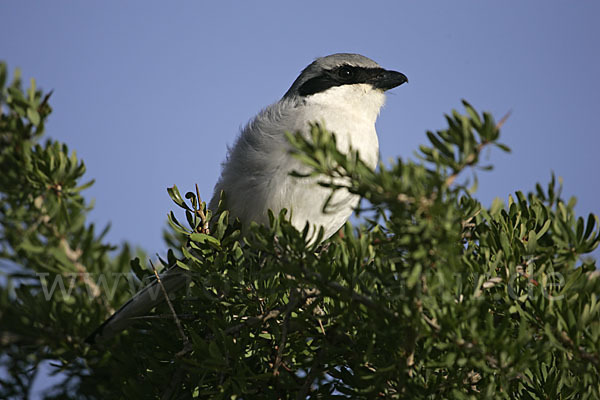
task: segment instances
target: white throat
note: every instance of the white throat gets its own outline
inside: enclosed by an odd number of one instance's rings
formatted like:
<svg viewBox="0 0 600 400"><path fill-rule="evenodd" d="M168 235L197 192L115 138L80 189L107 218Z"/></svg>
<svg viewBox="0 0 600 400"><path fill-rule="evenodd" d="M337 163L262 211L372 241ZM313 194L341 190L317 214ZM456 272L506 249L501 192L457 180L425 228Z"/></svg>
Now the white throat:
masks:
<svg viewBox="0 0 600 400"><path fill-rule="evenodd" d="M353 85L347 85L335 86L323 91L308 97L306 100L306 105L318 105L324 107L337 109L342 112L352 114L356 117L362 118L374 123L381 109L385 102L385 95L383 91L375 89L369 84L355 84Z"/></svg>
<svg viewBox="0 0 600 400"><path fill-rule="evenodd" d="M349 85L335 86L324 91L307 97L305 101L306 111L312 115L305 115L304 119L323 123L326 129L335 133L340 150L347 150L349 145L355 150L359 150L362 159L372 168L376 166L379 150L377 136L375 129L375 123L381 108L385 102L385 95L383 91L374 89L368 84Z"/></svg>

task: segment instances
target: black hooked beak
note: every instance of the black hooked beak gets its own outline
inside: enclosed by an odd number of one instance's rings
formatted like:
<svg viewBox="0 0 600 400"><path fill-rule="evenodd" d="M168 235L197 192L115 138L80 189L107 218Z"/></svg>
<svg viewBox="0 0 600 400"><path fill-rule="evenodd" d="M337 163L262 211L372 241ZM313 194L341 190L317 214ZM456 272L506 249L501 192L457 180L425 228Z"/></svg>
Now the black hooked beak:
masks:
<svg viewBox="0 0 600 400"><path fill-rule="evenodd" d="M381 89L385 91L401 85L408 82L408 80L406 76L400 72L388 70L380 70L382 71L372 78L370 83L374 88Z"/></svg>

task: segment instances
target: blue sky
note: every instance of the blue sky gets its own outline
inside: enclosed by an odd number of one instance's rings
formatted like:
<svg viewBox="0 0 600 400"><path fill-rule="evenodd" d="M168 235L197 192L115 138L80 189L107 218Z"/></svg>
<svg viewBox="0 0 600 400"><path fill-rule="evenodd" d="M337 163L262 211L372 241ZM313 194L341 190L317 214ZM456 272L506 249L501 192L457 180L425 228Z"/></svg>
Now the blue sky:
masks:
<svg viewBox="0 0 600 400"><path fill-rule="evenodd" d="M503 129L502 140L514 150L510 155L493 149L488 156L496 169L479 175L479 198L487 205L496 197L504 199L515 190L532 191L536 182L548 183L552 171L564 178L564 193L578 197L577 212L585 216L589 212L600 214L598 168L600 96L600 51L599 2L511 1L378 2L326 1L200 2L116 1L88 2L55 0L51 2L11 1L0 2L0 59L7 61L10 68L21 67L25 78L36 77L39 86L53 91L52 103L54 111L46 130L51 137L67 143L87 163L87 177L97 180L86 196L97 201L91 220L101 226L113 223L108 239L115 243L127 240L153 253L165 251L161 233L169 210L174 209L165 188L176 183L181 191L192 190L196 182L205 200L209 199L228 145L232 143L244 123L263 107L281 98L301 70L314 58L336 52L356 52L371 57L385 67L406 73L411 83L392 90L378 122L382 158L409 157L426 140L425 131L445 127L443 113L459 107L463 97L480 110L490 110L498 119L511 109L513 113Z"/></svg>

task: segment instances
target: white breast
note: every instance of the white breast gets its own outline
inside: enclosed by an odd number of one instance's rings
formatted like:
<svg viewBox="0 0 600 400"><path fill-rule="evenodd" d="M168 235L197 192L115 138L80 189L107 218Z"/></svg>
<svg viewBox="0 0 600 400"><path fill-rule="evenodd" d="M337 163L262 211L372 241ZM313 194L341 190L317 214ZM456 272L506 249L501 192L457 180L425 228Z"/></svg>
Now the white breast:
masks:
<svg viewBox="0 0 600 400"><path fill-rule="evenodd" d="M343 151L347 151L350 145L354 149L358 149L361 159L372 168L376 166L378 158L378 141L374 123L386 98L382 91L372 89L370 85L341 85L308 97L302 103L285 99L263 110L242 132L224 164L221 177L215 188L215 194L210 204L210 209L216 209L219 193L223 190L226 196L226 208L246 226L252 221L268 223L267 210L272 209L276 215L283 207L291 212L293 226L302 231L308 221L311 226L311 234L322 225L328 238L347 221L358 201L358 197L345 191L337 192L325 214L322 210L324 203L330 194L330 190L319 186L314 178L306 179L290 177L289 173L293 170L305 171L306 167L290 155L285 133L297 131L308 133L310 122L321 122L327 130L335 132L338 146Z"/></svg>

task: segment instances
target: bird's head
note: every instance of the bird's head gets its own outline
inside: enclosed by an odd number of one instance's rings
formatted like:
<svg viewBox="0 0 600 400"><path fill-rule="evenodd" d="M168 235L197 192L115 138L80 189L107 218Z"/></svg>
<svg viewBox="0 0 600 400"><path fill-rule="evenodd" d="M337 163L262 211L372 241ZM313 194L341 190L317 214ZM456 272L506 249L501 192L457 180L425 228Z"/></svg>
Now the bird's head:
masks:
<svg viewBox="0 0 600 400"><path fill-rule="evenodd" d="M304 69L284 96L284 98L299 97L306 98L317 95L335 96L335 97L352 95L358 93L380 95L386 91L407 82L407 77L399 72L384 69L374 61L362 55L347 53L338 53L324 57L318 58Z"/></svg>

